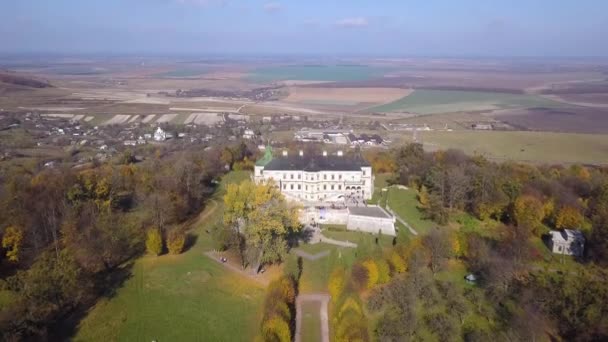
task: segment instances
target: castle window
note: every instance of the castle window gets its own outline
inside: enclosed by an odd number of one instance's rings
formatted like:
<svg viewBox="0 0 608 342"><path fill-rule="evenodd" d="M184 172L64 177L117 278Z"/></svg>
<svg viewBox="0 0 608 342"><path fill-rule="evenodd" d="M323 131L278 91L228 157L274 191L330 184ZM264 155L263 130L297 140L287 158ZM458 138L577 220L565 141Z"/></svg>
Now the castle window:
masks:
<svg viewBox="0 0 608 342"><path fill-rule="evenodd" d="M338 190L342 190L342 185L338 185Z"/></svg>
<svg viewBox="0 0 608 342"><path fill-rule="evenodd" d="M294 185L292 183L290 186L291 191L292 190L294 189Z"/></svg>
<svg viewBox="0 0 608 342"><path fill-rule="evenodd" d="M334 180L335 179L335 175L333 173L331 176L331 180Z"/></svg>
<svg viewBox="0 0 608 342"><path fill-rule="evenodd" d="M327 180L327 176L325 173L323 179L326 180Z"/></svg>
<svg viewBox="0 0 608 342"><path fill-rule="evenodd" d="M301 186L302 185L298 184L297 189L300 190L301 190Z"/></svg>
<svg viewBox="0 0 608 342"><path fill-rule="evenodd" d="M331 190L334 190L334 185L331 185Z"/></svg>
<svg viewBox="0 0 608 342"><path fill-rule="evenodd" d="M293 179L294 179L294 177L293 172L291 175L290 173L290 178Z"/></svg>
<svg viewBox="0 0 608 342"><path fill-rule="evenodd" d="M342 174L339 174L339 180L343 179L342 178Z"/></svg>
<svg viewBox="0 0 608 342"><path fill-rule="evenodd" d="M300 180L301 178L301 174L298 174L297 179Z"/></svg>
<svg viewBox="0 0 608 342"><path fill-rule="evenodd" d="M323 190L327 190L327 185L323 185Z"/></svg>

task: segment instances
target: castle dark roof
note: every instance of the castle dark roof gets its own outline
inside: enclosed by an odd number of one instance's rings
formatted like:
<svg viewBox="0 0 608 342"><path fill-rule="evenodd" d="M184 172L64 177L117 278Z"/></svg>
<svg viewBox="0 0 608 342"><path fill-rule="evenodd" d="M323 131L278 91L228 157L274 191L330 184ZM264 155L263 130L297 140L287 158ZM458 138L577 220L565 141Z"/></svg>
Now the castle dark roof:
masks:
<svg viewBox="0 0 608 342"><path fill-rule="evenodd" d="M353 157L331 155L325 156L301 156L289 156L275 157L265 166L264 170L285 171L298 171L298 170L310 172L325 171L360 171L361 167L370 166L369 163L359 156Z"/></svg>

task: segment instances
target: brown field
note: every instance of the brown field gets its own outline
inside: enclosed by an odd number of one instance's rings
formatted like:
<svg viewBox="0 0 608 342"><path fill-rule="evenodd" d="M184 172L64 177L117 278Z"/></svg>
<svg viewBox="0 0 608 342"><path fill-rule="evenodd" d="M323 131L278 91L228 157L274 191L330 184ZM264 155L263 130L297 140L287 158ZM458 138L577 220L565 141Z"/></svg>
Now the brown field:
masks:
<svg viewBox="0 0 608 342"><path fill-rule="evenodd" d="M588 133L595 133L608 134L608 109L591 108L581 107L574 107L570 108L550 109L541 108L525 109L514 109L494 111L491 116L500 121L504 122L521 129L527 130L557 132Z"/></svg>
<svg viewBox="0 0 608 342"><path fill-rule="evenodd" d="M567 94L553 95L547 96L558 101L562 101L568 103L576 105L584 106L597 107L603 107L608 108L608 93L598 93L576 94Z"/></svg>

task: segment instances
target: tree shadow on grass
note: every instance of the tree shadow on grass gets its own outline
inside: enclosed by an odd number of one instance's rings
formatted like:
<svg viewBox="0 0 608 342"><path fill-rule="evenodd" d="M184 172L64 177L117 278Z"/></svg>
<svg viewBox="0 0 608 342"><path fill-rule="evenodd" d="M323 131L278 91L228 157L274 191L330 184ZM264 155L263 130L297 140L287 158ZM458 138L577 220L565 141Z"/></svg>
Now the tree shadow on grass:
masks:
<svg viewBox="0 0 608 342"><path fill-rule="evenodd" d="M49 327L47 339L50 341L68 341L73 339L77 332L80 323L88 314L91 309L102 299L110 299L116 296L117 292L133 275L133 271L134 261L129 261L128 263L105 272L101 273L95 277L95 282L93 290L81 304L61 317L57 319L56 323Z"/></svg>
<svg viewBox="0 0 608 342"><path fill-rule="evenodd" d="M198 238L198 236L191 233L187 233L189 234L186 234L186 238L184 246L182 253L184 253L188 251L195 245Z"/></svg>

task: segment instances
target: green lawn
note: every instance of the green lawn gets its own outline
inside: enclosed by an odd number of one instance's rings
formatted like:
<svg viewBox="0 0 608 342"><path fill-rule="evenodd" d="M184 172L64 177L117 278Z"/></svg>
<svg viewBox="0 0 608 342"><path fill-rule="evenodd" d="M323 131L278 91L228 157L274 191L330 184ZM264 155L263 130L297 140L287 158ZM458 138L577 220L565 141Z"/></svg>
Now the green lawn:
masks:
<svg viewBox="0 0 608 342"><path fill-rule="evenodd" d="M374 186L374 192L371 200L368 201L369 204L374 204L379 205L384 207L384 205L386 198L386 193L382 193L382 189L388 187L388 181L392 175L387 173L379 174L375 175Z"/></svg>
<svg viewBox="0 0 608 342"><path fill-rule="evenodd" d="M186 252L178 256L168 255L157 257L145 256L135 261L131 276L113 297L101 299L97 304L81 322L74 340L79 341L218 341L222 340L239 341L249 341L257 332L264 291L258 284L228 270L218 263L203 255L203 252L210 250L212 245L210 236L205 233L206 228L221 219L221 195L227 183L241 181L250 175L246 172L234 172L225 177L216 195L215 203L210 204L193 232L197 237L196 243Z"/></svg>
<svg viewBox="0 0 608 342"><path fill-rule="evenodd" d="M326 81L353 81L366 80L375 77L380 77L389 69L362 65L288 65L286 66L265 67L253 71L249 78L253 81L262 82L267 82L285 80Z"/></svg>
<svg viewBox="0 0 608 342"><path fill-rule="evenodd" d="M316 342L321 341L321 323L320 314L321 302L304 302L302 305L302 342Z"/></svg>
<svg viewBox="0 0 608 342"><path fill-rule="evenodd" d="M401 189L394 187L388 189L387 202L391 209L401 217L405 221L413 227L414 229L423 234L436 225L433 221L423 219L422 213L420 211L417 207L418 203L416 192L412 189Z"/></svg>
<svg viewBox="0 0 608 342"><path fill-rule="evenodd" d="M301 293L326 292L329 276L334 268L341 265L349 269L356 259L359 253L357 249L351 248L340 247L332 245L323 244L326 248L323 250L329 250L331 255L312 261L303 258L302 263L302 274L300 280L300 286L299 290ZM292 258L298 258L292 253L287 257Z"/></svg>
<svg viewBox="0 0 608 342"><path fill-rule="evenodd" d="M368 111L379 112L393 112L404 111L422 114L428 114L484 110L505 108L558 107L563 107L563 104L534 95L514 94L487 92L463 91L433 90L415 90L413 93L398 100L387 104L368 109Z"/></svg>

